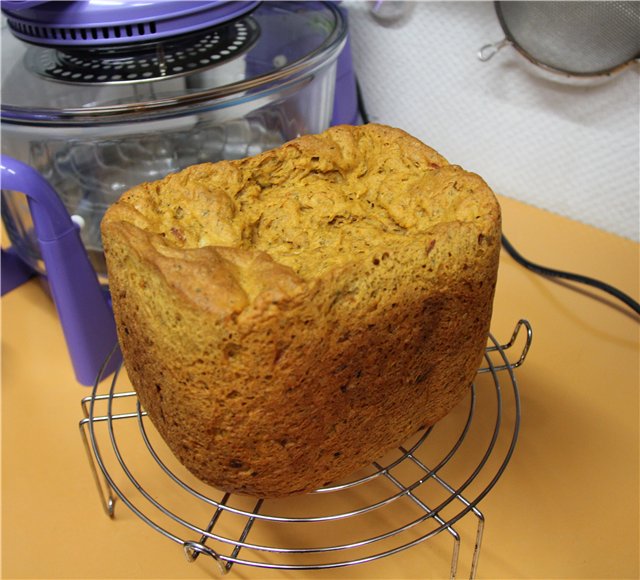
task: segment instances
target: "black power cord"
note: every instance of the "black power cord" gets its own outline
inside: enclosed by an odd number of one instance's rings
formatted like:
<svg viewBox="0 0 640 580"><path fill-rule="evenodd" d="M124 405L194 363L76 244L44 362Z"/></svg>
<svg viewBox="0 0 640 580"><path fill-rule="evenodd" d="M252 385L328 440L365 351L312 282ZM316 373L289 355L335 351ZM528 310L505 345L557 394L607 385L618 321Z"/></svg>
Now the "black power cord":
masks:
<svg viewBox="0 0 640 580"><path fill-rule="evenodd" d="M509 241L503 233L502 235L502 246L507 252L516 262L535 273L549 277L554 277L591 286L603 291L611 295L621 301L630 308L637 314L640 314L640 304L628 295L616 288L606 283L594 278L561 270L551 268L537 264L523 257L514 247ZM362 122L366 124L370 122L360 86L356 78L356 92L358 109Z"/></svg>
<svg viewBox="0 0 640 580"><path fill-rule="evenodd" d="M513 259L521 265L537 274L550 277L554 277L591 286L610 294L621 301L638 314L640 314L640 304L628 295L616 288L600 280L583 275L555 269L540 265L530 261L522 256L513 246L503 234L502 237L502 246Z"/></svg>

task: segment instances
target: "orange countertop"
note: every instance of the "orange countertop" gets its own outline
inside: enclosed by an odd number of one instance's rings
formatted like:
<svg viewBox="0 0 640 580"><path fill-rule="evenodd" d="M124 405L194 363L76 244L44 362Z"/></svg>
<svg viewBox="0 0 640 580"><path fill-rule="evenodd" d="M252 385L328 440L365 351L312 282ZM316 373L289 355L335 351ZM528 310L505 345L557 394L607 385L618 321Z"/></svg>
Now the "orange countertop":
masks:
<svg viewBox="0 0 640 580"><path fill-rule="evenodd" d="M477 575L481 578L639 578L639 465L640 319L611 297L593 289L543 278L524 269L503 252L491 330L501 343L509 339L517 319L528 318L534 330L533 345L523 365L516 370L522 405L521 428L516 450L503 476L479 506L486 519ZM147 526L122 504L116 504L114 520L104 514L77 426L82 416L80 402L91 390L76 384L53 306L35 279L2 298L2 578L205 578L218 576L210 559L201 558L189 565L180 548ZM602 279L640 300L640 249L638 244L502 197L504 232L517 249L534 262ZM443 534L398 554L357 566L318 571L292 572L233 566L229 578L440 578L449 576L451 544ZM468 577L468 557L464 555L458 570L459 577ZM460 551L472 550L464 540Z"/></svg>

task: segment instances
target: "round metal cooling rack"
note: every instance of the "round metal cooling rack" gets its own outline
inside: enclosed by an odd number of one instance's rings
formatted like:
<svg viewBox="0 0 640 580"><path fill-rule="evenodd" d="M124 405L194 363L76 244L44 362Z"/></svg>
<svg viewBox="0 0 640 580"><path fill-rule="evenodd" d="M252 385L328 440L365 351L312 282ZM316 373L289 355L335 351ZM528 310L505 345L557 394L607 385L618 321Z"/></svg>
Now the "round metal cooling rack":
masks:
<svg viewBox="0 0 640 580"><path fill-rule="evenodd" d="M467 514L476 522L469 576L476 577L485 519L477 505L497 483L513 454L520 426L520 401L514 370L524 362L532 340L532 328L526 320L519 320L509 342L501 345L490 334L484 361L466 399L444 419L348 479L308 494L280 499L259 499L220 492L198 481L177 462L155 430L123 375L117 371L111 381L98 380L91 395L82 400L84 417L80 422L80 429L104 509L113 518L118 499L154 530L181 546L189 562L203 555L209 556L223 574L237 565L296 571L343 567L369 562L398 553L445 532L453 541L450 577L456 577L462 538L456 527ZM510 362L506 352L521 344L518 360Z"/></svg>

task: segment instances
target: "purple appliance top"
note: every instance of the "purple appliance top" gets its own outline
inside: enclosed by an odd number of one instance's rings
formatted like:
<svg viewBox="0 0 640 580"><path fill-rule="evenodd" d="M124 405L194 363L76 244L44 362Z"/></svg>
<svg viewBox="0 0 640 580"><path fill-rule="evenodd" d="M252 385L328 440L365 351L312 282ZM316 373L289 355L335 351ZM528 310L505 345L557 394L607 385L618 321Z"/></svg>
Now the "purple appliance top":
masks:
<svg viewBox="0 0 640 580"><path fill-rule="evenodd" d="M105 3L94 0L84 0L75 2L46 2L20 1L1 2L2 10L7 17L9 26L15 36L29 43L52 47L65 47L118 46L135 43L155 41L194 32L233 20L253 10L260 2L214 1L169 1L153 2L138 0L129 0Z"/></svg>
<svg viewBox="0 0 640 580"><path fill-rule="evenodd" d="M2 82L3 90L1 112L3 122L37 125L94 126L165 118L191 112L205 102L221 102L257 94L311 72L340 53L340 74L346 61L342 50L346 41L346 11L333 2L176 2L172 0L152 3L150 10L164 10L166 16L172 6L184 12L174 14L173 25L185 18L191 18L203 27L205 12L211 17L203 29L155 40L129 37L120 44L106 45L100 27L84 27L86 40L76 31L76 42L93 42L94 31L97 44L77 44L43 46L43 40L32 33L29 43L16 33L2 35ZM39 22L48 20L53 28L65 18L70 22L77 8L66 8L57 14L57 7L85 5L85 15L97 16L87 7L101 4L96 0L84 0L75 2L48 2L11 12L26 18L32 12L51 10L51 18L40 17ZM118 19L135 34L138 26L133 17ZM235 19L212 26L213 14ZM110 1L108 19L116 19L115 1ZM125 3L128 11L142 2L131 0ZM193 12L195 8L207 4L209 11ZM4 13L12 11L0 0ZM237 65L240 60L245 64L243 71ZM156 35L162 22L157 18Z"/></svg>

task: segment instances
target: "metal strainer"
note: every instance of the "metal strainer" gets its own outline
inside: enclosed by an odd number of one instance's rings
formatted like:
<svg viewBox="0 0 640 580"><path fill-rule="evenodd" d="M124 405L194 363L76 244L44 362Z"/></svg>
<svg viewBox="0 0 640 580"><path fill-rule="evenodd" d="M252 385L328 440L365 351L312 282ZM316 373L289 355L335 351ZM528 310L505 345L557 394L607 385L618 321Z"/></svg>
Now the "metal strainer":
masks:
<svg viewBox="0 0 640 580"><path fill-rule="evenodd" d="M506 37L501 41L483 46L478 53L479 60L486 61L493 57L504 46L511 45L530 61L544 69L570 76L587 77L612 74L640 57L640 1L603 1L507 1L495 3L496 13Z"/></svg>

